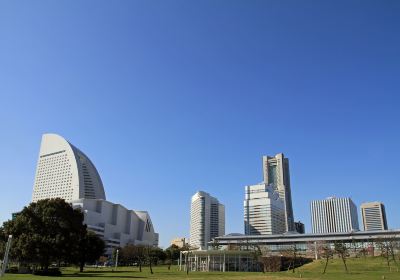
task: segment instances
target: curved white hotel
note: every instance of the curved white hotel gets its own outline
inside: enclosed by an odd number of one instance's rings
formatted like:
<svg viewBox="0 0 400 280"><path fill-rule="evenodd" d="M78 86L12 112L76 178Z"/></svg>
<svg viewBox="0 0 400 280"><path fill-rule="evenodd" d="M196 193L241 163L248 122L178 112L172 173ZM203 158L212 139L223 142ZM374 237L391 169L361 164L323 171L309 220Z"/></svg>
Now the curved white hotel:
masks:
<svg viewBox="0 0 400 280"><path fill-rule="evenodd" d="M42 199L53 198L62 198L69 202L76 208L81 208L84 214L84 223L92 230L106 241L107 249L107 253L110 254L113 247L122 247L128 244L137 244L158 245L158 235L154 230L149 214L145 211L139 211L129 210L121 205L106 201L105 191L100 177L94 165L86 155L59 135L53 134L44 134L42 138L33 191L32 200L34 202Z"/></svg>
<svg viewBox="0 0 400 280"><path fill-rule="evenodd" d="M106 199L103 185L100 177L95 167L88 157L82 152L60 136L55 134L43 134L42 139L35 179L32 201L35 202L38 200L48 198L62 198L68 201L84 198L97 199Z"/></svg>

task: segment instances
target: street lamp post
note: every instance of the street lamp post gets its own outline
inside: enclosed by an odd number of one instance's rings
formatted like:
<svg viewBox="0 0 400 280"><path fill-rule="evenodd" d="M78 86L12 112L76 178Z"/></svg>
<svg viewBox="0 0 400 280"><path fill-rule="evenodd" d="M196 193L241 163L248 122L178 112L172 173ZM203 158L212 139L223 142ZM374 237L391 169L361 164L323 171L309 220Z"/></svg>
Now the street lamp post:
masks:
<svg viewBox="0 0 400 280"><path fill-rule="evenodd" d="M116 254L115 269L117 269L118 263L119 249L117 249Z"/></svg>
<svg viewBox="0 0 400 280"><path fill-rule="evenodd" d="M2 263L0 272L0 276L1 278L4 274L8 263L9 252L11 247L12 239L12 235L9 235L8 241L6 245L6 248L3 262Z"/></svg>

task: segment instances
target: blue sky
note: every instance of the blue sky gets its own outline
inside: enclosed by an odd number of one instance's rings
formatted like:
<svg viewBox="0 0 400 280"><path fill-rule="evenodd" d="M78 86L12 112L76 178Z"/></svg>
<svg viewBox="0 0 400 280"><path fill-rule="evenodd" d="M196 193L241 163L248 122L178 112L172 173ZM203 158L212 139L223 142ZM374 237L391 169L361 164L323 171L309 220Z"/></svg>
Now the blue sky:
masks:
<svg viewBox="0 0 400 280"><path fill-rule="evenodd" d="M385 203L390 228L399 228L399 146L400 6L400 1L91 1L10 1L0 2L0 222L10 218L11 212L19 210L30 201L37 158L42 134L48 132L58 133L85 152L92 160L100 172L108 199L134 209L149 211L164 247L175 236L188 236L190 197L198 190L204 190L219 198L226 206L227 232L242 232L244 186L262 181L261 156L283 152L290 160L293 202L295 219L303 221L310 230L309 201L330 196L350 196L358 206L364 201L379 200Z"/></svg>

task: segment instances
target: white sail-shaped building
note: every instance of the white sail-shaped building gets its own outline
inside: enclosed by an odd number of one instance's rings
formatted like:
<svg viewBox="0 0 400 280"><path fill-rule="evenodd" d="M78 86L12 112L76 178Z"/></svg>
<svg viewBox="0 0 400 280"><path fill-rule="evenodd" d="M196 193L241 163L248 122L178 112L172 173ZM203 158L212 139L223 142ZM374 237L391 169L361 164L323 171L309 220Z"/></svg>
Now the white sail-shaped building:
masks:
<svg viewBox="0 0 400 280"><path fill-rule="evenodd" d="M56 198L61 198L72 204L75 208L81 208L84 214L84 221L88 228L100 236L106 241L107 253L111 253L113 248L118 247L122 247L128 244L135 244L158 245L158 235L154 230L149 214L145 211L139 211L129 210L123 206L107 201L102 181L99 174L91 160L84 153L60 136L55 134L44 134L42 138L35 179L32 198L33 203L41 199Z"/></svg>

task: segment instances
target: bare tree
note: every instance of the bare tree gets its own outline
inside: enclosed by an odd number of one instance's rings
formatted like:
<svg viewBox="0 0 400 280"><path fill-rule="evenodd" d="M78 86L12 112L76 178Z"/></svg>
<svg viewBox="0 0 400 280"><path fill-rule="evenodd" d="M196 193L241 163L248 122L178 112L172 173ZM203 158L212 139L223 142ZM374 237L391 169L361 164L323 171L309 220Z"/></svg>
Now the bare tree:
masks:
<svg viewBox="0 0 400 280"><path fill-rule="evenodd" d="M251 251L251 255L254 262L258 263L264 259L262 257L263 253L259 245L253 245L250 247ZM262 272L265 273L265 266L263 263L263 267ZM265 247L264 252L264 254L267 255L267 250Z"/></svg>
<svg viewBox="0 0 400 280"><path fill-rule="evenodd" d="M182 251L186 251L185 255L185 259L186 273L188 276L189 272L189 263L190 255L193 253L191 252L198 249L198 247L194 247L188 244L182 247Z"/></svg>
<svg viewBox="0 0 400 280"><path fill-rule="evenodd" d="M327 267L329 262L329 260L333 258L333 253L334 253L332 249L330 244L328 243L324 243L326 244L322 244L321 247L322 252L321 253L321 257L325 260L325 264L324 269L322 273L323 274L327 273L326 272Z"/></svg>
<svg viewBox="0 0 400 280"><path fill-rule="evenodd" d="M298 257L300 253L300 252L299 248L296 243L293 243L289 248L289 252L291 259L291 263L292 273L295 273L296 266Z"/></svg>
<svg viewBox="0 0 400 280"><path fill-rule="evenodd" d="M376 241L376 246L380 249L381 255L381 256L385 258L388 268L391 269L391 262L392 262L397 265L395 254L399 247L399 242L396 237L392 236L385 236L387 237L383 237Z"/></svg>
<svg viewBox="0 0 400 280"><path fill-rule="evenodd" d="M336 241L334 244L334 250L337 255L342 259L345 268L345 272L348 273L348 270L346 262L348 257L349 257L349 251L347 247L345 242L341 241Z"/></svg>

